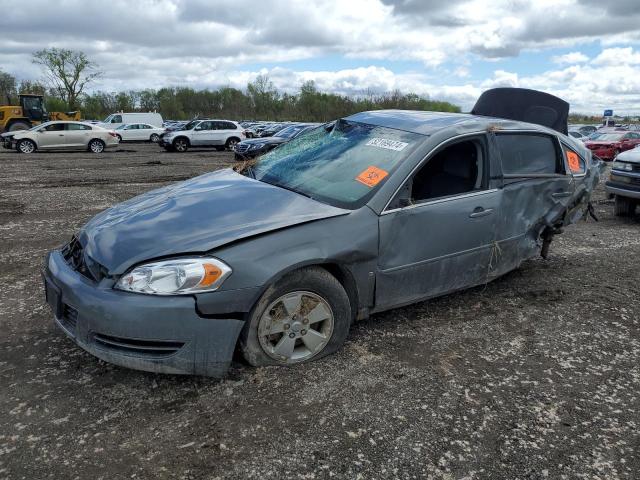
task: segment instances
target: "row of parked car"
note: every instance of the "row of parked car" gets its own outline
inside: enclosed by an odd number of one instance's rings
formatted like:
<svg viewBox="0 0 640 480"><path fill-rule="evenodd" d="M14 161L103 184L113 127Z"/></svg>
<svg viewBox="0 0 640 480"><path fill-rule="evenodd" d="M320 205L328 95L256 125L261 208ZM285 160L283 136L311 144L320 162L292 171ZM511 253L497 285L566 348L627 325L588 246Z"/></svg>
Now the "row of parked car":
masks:
<svg viewBox="0 0 640 480"><path fill-rule="evenodd" d="M4 148L17 150L22 153L31 153L37 150L58 150L83 149L97 153L126 141L147 141L157 143L168 150L184 152L193 147L213 147L219 150L227 149L236 151L236 158L240 159L254 157L292 139L316 125L307 123L241 122L216 119L201 119L189 121L163 121L161 115L155 112L141 113L130 113L120 112L107 116L103 121L54 121L42 123L27 130L2 133L0 140ZM235 146L248 139L252 139L248 143Z"/></svg>
<svg viewBox="0 0 640 480"><path fill-rule="evenodd" d="M637 147L640 143L640 132L632 125L609 127L599 126L601 127L582 125L584 126L570 126L568 134L572 137L583 142L587 148L591 150L593 154L604 160L610 161L615 159L620 153Z"/></svg>

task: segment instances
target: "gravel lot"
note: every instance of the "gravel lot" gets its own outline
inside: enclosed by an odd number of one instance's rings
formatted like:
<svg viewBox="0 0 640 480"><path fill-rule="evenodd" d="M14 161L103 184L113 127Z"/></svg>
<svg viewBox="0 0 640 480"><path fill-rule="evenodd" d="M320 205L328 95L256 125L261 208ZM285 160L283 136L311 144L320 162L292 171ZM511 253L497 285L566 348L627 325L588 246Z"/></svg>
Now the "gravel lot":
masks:
<svg viewBox="0 0 640 480"><path fill-rule="evenodd" d="M152 144L131 144L101 155L66 153L23 155L0 150L0 479L225 478L422 478L447 479L638 478L640 474L640 269L640 217L625 221L612 216L613 205L598 191L596 211L601 220L572 226L552 244L549 260L536 259L487 286L378 315L355 325L342 352L304 367L255 369L236 362L226 380L148 374L110 366L83 352L54 327L50 310L44 302L39 271L44 253L64 242L91 216L113 204L150 189L233 164L231 154L207 150L168 154Z"/></svg>

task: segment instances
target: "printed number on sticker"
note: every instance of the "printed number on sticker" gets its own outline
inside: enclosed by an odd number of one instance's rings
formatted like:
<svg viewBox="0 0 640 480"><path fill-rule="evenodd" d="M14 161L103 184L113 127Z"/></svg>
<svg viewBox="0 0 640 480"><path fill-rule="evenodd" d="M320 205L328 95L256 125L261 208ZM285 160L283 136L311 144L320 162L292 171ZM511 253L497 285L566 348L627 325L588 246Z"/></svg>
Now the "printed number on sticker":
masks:
<svg viewBox="0 0 640 480"><path fill-rule="evenodd" d="M375 137L366 143L367 146L371 146L381 148L397 151L402 151L409 144L404 142Z"/></svg>

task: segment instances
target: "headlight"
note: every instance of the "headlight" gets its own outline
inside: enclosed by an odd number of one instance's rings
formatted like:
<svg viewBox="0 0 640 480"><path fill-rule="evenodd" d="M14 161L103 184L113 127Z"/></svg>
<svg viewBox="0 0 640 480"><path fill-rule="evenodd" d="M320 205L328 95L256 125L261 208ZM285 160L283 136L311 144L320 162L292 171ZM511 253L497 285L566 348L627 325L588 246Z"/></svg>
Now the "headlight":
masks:
<svg viewBox="0 0 640 480"><path fill-rule="evenodd" d="M115 287L120 290L141 293L160 295L181 295L215 291L232 272L231 268L223 262L215 258L209 257L197 257L195 258L179 258L149 263L135 267L120 278Z"/></svg>
<svg viewBox="0 0 640 480"><path fill-rule="evenodd" d="M263 144L251 144L249 149L252 150L261 148L265 145Z"/></svg>
<svg viewBox="0 0 640 480"><path fill-rule="evenodd" d="M631 171L633 170L633 166L631 163L627 163L619 161L614 161L611 169L627 171Z"/></svg>

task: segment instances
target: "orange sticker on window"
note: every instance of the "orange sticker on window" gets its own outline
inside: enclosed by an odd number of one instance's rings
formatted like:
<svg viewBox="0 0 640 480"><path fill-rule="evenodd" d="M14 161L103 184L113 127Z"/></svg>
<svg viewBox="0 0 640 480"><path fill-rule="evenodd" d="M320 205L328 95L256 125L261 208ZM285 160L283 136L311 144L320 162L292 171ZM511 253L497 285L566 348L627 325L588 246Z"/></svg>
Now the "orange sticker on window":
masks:
<svg viewBox="0 0 640 480"><path fill-rule="evenodd" d="M567 162L571 171L572 172L576 173L580 173L582 170L579 157L577 154L571 151L566 151Z"/></svg>
<svg viewBox="0 0 640 480"><path fill-rule="evenodd" d="M388 175L388 172L384 170L374 166L369 166L368 168L359 174L356 178L356 180L362 183L371 188L378 184L381 181Z"/></svg>

